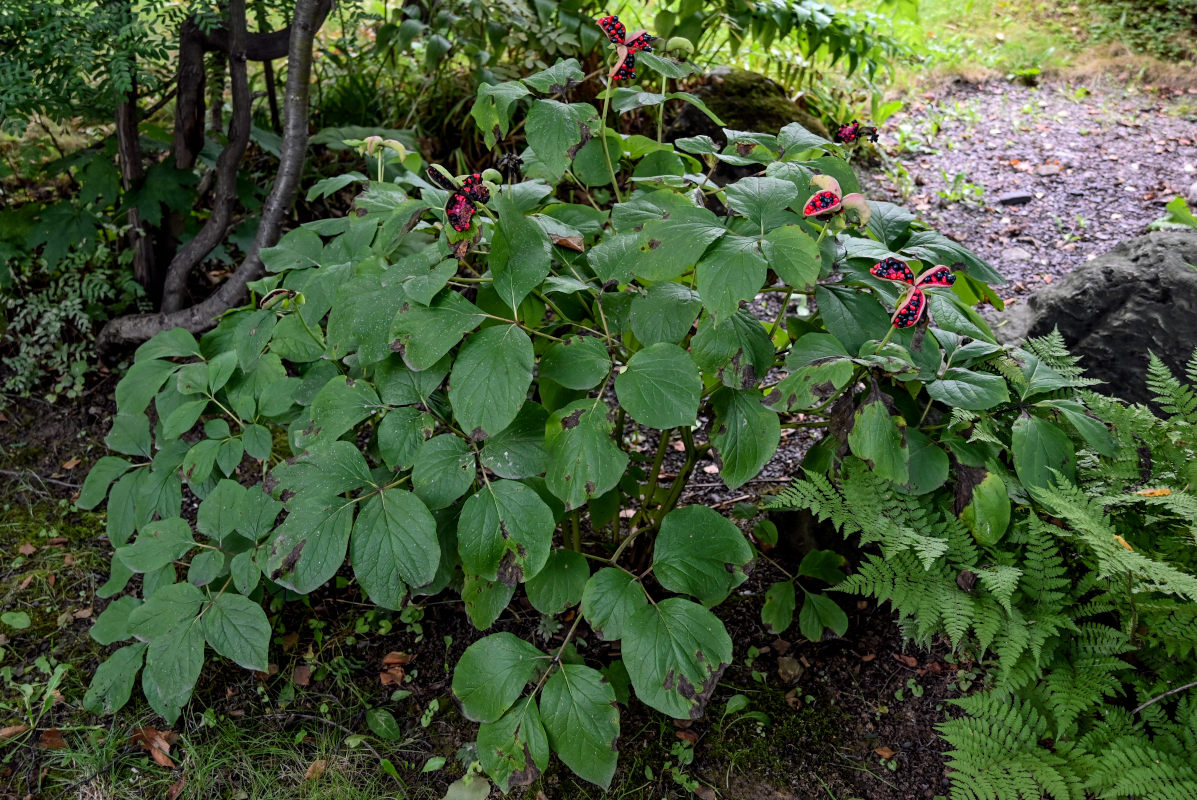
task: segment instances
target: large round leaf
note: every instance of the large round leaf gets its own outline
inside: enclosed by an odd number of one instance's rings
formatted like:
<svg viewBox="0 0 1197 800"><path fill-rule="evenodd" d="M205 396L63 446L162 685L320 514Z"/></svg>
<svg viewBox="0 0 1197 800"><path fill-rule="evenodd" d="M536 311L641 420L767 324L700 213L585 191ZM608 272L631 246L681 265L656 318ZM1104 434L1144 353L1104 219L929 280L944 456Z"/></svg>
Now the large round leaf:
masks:
<svg viewBox="0 0 1197 800"><path fill-rule="evenodd" d="M514 586L540 572L549 556L555 524L552 512L534 490L516 481L500 480L487 482L463 504L457 527L458 548L463 567L469 573Z"/></svg>
<svg viewBox="0 0 1197 800"><path fill-rule="evenodd" d="M386 608L400 609L407 586L421 586L431 583L436 575L440 554L435 520L424 504L411 492L401 489L391 488L372 496L363 506L354 525L351 542L351 556L355 575L371 601Z"/></svg>
<svg viewBox="0 0 1197 800"><path fill-rule="evenodd" d="M474 458L463 439L453 434L441 434L425 442L420 449L412 473L412 484L414 492L430 510L447 507L457 500L471 485L475 477Z"/></svg>
<svg viewBox="0 0 1197 800"><path fill-rule="evenodd" d="M258 550L258 562L262 572L273 581L297 593L308 594L335 576L345 559L353 520L354 505L338 498L327 500L319 498L297 499L289 510L288 517L274 532L265 549Z"/></svg>
<svg viewBox="0 0 1197 800"><path fill-rule="evenodd" d="M512 785L523 786L533 782L547 766L549 759L549 744L535 698L529 697L519 701L496 722L480 724L477 737L478 757L487 774L506 792Z"/></svg>
<svg viewBox="0 0 1197 800"><path fill-rule="evenodd" d="M588 499L602 495L614 488L624 474L629 460L628 455L618 448L611 438L612 426L606 415L607 407L589 399L568 405L555 413L546 427L548 436L549 465L546 471L546 482L550 491L564 502L568 511L584 504Z"/></svg>
<svg viewBox="0 0 1197 800"><path fill-rule="evenodd" d="M513 325L483 328L467 340L456 360L451 373L448 395L461 428L469 433L479 428L489 434L497 434L510 424L524 403L532 378L534 359L532 344L526 333Z"/></svg>
<svg viewBox="0 0 1197 800"><path fill-rule="evenodd" d="M594 387L607 376L611 368L611 362L606 348L601 340L595 337L574 335L550 346L541 361L538 374L568 388L582 390Z"/></svg>
<svg viewBox="0 0 1197 800"><path fill-rule="evenodd" d="M756 476L776 451L780 440L781 427L778 414L762 405L763 397L759 391L723 389L714 396L715 421L710 439L722 464L720 476L729 489L737 488Z"/></svg>
<svg viewBox="0 0 1197 800"><path fill-rule="evenodd" d="M1015 421L1012 430L1012 448L1015 471L1025 487L1047 489L1055 480L1052 470L1059 470L1070 482L1075 476L1076 462L1074 445L1063 430L1051 422L1035 416L1023 416Z"/></svg>
<svg viewBox="0 0 1197 800"><path fill-rule="evenodd" d="M732 660L732 643L721 621L705 608L689 600L673 597L641 609L630 621L622 641L622 653L634 688L640 700L672 718L693 719L700 717L724 670Z"/></svg>
<svg viewBox="0 0 1197 800"><path fill-rule="evenodd" d="M500 719L519 696L539 665L544 664L549 658L533 645L509 633L495 633L480 639L465 650L455 668L452 683L453 694L460 700L465 717L479 722L494 722Z"/></svg>
<svg viewBox="0 0 1197 800"><path fill-rule="evenodd" d="M722 602L733 589L745 580L753 558L752 549L741 532L731 521L708 507L694 505L672 511L664 518L654 546L653 573L663 587L671 591L690 594L709 607Z"/></svg>
<svg viewBox="0 0 1197 800"><path fill-rule="evenodd" d="M272 628L260 604L238 594L226 592L217 596L201 618L205 639L217 652L246 669L266 672L268 667L267 654Z"/></svg>
<svg viewBox="0 0 1197 800"><path fill-rule="evenodd" d="M608 566L591 576L587 583L582 596L582 612L599 638L609 641L621 638L628 622L632 616L647 604L644 589L631 573Z"/></svg>
<svg viewBox="0 0 1197 800"><path fill-rule="evenodd" d="M664 429L694 424L696 418L702 390L702 382L698 369L690 355L679 346L667 343L658 343L636 353L629 361L625 371L616 378L615 387L619 402L636 421L649 427Z"/></svg>
<svg viewBox="0 0 1197 800"><path fill-rule="evenodd" d="M551 553L543 569L528 581L526 588L528 598L534 608L545 614L556 614L580 602L590 574L587 559L581 552L560 549Z"/></svg>
<svg viewBox="0 0 1197 800"><path fill-rule="evenodd" d="M619 735L619 718L614 690L598 671L582 665L564 664L546 681L541 698L541 717L552 748L566 765L579 776L606 789L610 785L617 763L616 741Z"/></svg>

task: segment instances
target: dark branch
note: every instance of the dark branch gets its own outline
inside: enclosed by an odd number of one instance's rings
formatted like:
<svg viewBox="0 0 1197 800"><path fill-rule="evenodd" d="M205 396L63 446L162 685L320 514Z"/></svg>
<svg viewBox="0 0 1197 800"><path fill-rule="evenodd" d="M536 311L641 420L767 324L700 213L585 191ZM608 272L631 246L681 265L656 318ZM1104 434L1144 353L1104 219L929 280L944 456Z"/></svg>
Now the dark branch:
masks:
<svg viewBox="0 0 1197 800"><path fill-rule="evenodd" d="M194 306L174 312L136 315L119 318L108 323L97 338L97 350L103 358L133 344L144 341L161 331L181 326L196 334L214 326L217 316L245 300L247 284L264 274L260 254L262 248L274 245L278 240L284 217L294 202L306 154L308 131L308 107L314 36L317 29L318 9L328 0L297 0L293 17L284 105L284 133L278 173L270 194L263 208L259 230L247 256L232 276L204 301Z"/></svg>
<svg viewBox="0 0 1197 800"><path fill-rule="evenodd" d="M211 214L198 234L179 250L171 261L166 274L160 307L163 312L177 311L183 304L186 293L187 281L193 269L225 238L237 201L236 185L238 171L249 141L251 124L250 109L251 102L244 51L247 34L246 0L231 0L229 7L230 26L232 30L232 51L229 56L228 69L232 92L232 116L228 132L228 142L219 155L215 170L215 195Z"/></svg>
<svg viewBox="0 0 1197 800"><path fill-rule="evenodd" d="M288 55L291 25L277 31L249 34L246 49L246 58L251 61L271 61ZM205 51L215 51L230 52L231 38L229 29L225 26L221 26L206 33L201 33L201 40ZM318 30L332 8L332 0L320 0L313 23Z"/></svg>

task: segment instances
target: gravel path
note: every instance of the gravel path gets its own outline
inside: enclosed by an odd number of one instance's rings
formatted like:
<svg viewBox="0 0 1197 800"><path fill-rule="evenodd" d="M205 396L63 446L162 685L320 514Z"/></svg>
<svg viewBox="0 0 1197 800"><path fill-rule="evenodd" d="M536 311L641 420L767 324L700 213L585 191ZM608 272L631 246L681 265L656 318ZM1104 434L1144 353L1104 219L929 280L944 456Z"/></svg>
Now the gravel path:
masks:
<svg viewBox="0 0 1197 800"><path fill-rule="evenodd" d="M907 205L935 228L958 240L990 261L1011 283L1001 290L1003 298L1023 296L1119 243L1145 232L1147 224L1165 215L1164 204L1180 193L1195 203L1197 195L1197 93L1165 96L1125 87L1054 85L1028 88L1007 83L966 84L956 83L922 96L884 125L880 143L890 163L872 170L868 180L892 201Z"/></svg>

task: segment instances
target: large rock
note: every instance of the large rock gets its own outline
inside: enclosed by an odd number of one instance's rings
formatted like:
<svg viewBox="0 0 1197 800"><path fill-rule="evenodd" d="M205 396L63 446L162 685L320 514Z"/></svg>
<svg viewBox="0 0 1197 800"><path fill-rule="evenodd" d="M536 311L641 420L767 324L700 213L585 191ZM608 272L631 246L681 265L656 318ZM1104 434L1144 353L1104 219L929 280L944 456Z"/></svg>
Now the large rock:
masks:
<svg viewBox="0 0 1197 800"><path fill-rule="evenodd" d="M1129 240L1072 272L1067 277L1039 291L1001 315L994 332L1004 341L1017 342L1027 337L1046 335L1057 327L1073 353L1081 358L1088 373L1107 382L1097 390L1133 402L1146 402L1152 398L1144 385L1149 351L1156 353L1178 376L1197 348L1197 234L1185 232L1160 232Z"/></svg>
<svg viewBox="0 0 1197 800"><path fill-rule="evenodd" d="M797 121L808 129L826 138L831 135L821 121L797 102L791 100L781 86L764 75L737 68L719 67L704 77L701 84L692 88L692 93L699 97L723 122L728 129L776 134L782 127ZM670 127L670 140L687 136L708 135L720 143L725 141L721 128L695 107L687 105Z"/></svg>

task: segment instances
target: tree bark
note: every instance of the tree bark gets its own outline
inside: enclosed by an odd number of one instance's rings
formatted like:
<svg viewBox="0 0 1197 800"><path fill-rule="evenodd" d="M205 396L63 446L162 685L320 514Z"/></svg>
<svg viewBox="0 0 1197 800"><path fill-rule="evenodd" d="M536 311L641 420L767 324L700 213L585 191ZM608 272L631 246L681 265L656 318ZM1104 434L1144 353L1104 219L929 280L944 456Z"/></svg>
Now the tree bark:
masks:
<svg viewBox="0 0 1197 800"><path fill-rule="evenodd" d="M276 133L281 134L281 127L275 74L272 60L265 60L263 64L263 71L272 130ZM264 32L268 23L265 6L263 0L255 0L256 19L260 32Z"/></svg>
<svg viewBox="0 0 1197 800"><path fill-rule="evenodd" d="M205 88L204 50L202 33L191 17L184 20L180 28L180 39L176 79L177 97L173 141L173 150L177 168L186 170L193 167L197 156L204 144Z"/></svg>
<svg viewBox="0 0 1197 800"><path fill-rule="evenodd" d="M263 207L260 227L248 254L236 271L209 297L197 305L176 311L126 316L110 321L99 334L96 346L101 358L107 359L129 346L145 341L161 331L181 326L196 334L214 326L219 316L245 299L247 284L264 274L260 251L277 243L285 215L293 204L305 160L308 135L308 108L314 35L328 12L318 13L330 0L297 0L292 21L284 105L284 133L278 172L273 187Z"/></svg>
<svg viewBox="0 0 1197 800"><path fill-rule="evenodd" d="M250 34L247 39L246 56L249 61L273 61L288 55L289 51L290 32L294 26L294 21L291 26L272 32ZM226 26L222 26L200 35L204 49L208 51L214 50L228 52L230 48L230 31ZM316 29L320 29L332 6L332 0L317 0L313 21Z"/></svg>
<svg viewBox="0 0 1197 800"><path fill-rule="evenodd" d="M118 156L122 187L125 193L129 193L140 185L145 176L138 126L138 87L135 80L132 87L117 106L116 119L116 131L118 146ZM152 240L145 228L138 206L132 206L128 213L129 224L128 243L133 252L132 268L135 280L145 288L151 296L155 296L160 277L157 273Z"/></svg>
<svg viewBox="0 0 1197 800"><path fill-rule="evenodd" d="M172 312L180 309L186 296L187 281L193 269L224 239L235 210L237 199L236 186L238 171L248 144L252 121L250 111L251 102L245 55L247 31L246 0L231 0L229 5L230 27L232 33L231 48L228 58L228 72L232 94L232 115L228 131L228 142L219 155L215 170L215 192L211 214L198 234L177 252L167 268L160 307L163 312Z"/></svg>

